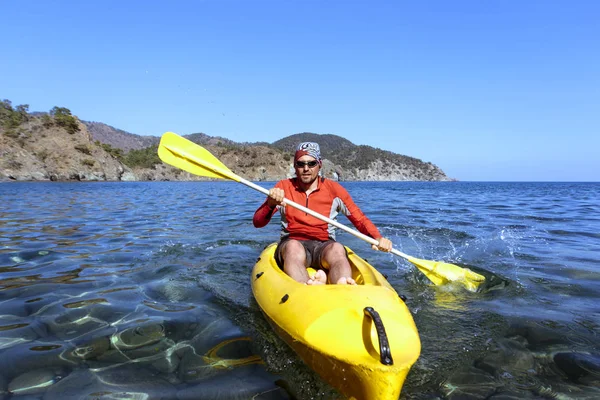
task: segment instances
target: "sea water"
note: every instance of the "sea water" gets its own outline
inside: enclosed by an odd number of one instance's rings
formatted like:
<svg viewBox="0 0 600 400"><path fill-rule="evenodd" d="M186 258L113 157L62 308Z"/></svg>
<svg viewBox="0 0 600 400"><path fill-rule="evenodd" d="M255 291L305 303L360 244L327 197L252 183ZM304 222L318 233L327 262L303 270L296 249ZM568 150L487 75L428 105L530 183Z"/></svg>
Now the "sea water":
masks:
<svg viewBox="0 0 600 400"><path fill-rule="evenodd" d="M252 215L265 196L233 182L116 182L110 183L0 183L0 398L35 398L328 399L340 396L302 363L272 331L252 299L249 273L261 250L279 237L278 216L262 230L252 227ZM402 399L516 398L600 399L600 183L361 182L342 182L359 206L400 251L419 258L445 261L483 273L488 281L476 294L456 285L433 286L415 267L394 255L372 251L369 245L345 232L337 238L375 265L406 300L420 333L423 353L409 374ZM274 183L260 183L268 189Z"/></svg>

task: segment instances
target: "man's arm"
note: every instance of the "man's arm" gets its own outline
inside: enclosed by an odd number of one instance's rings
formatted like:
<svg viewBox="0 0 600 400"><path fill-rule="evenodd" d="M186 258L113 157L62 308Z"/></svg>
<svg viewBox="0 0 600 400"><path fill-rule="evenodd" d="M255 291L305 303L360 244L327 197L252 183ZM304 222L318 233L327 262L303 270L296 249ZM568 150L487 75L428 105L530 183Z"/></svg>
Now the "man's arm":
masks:
<svg viewBox="0 0 600 400"><path fill-rule="evenodd" d="M383 237L377 228L355 203L347 191L341 185L337 184L336 191L338 196L343 204L341 212L345 214L355 227L362 233L379 241L379 246L372 245L374 249L389 252L392 248L392 244L390 240Z"/></svg>
<svg viewBox="0 0 600 400"><path fill-rule="evenodd" d="M336 183L335 186L335 195L342 201L340 212L344 214L361 233L376 239L380 238L381 234L377 228L366 216L355 203L345 188Z"/></svg>
<svg viewBox="0 0 600 400"><path fill-rule="evenodd" d="M277 210L277 206L280 205L284 198L284 190L281 188L279 182L276 186L269 191L269 195L265 201L256 211L253 218L253 224L256 228L260 228L266 226L270 221L273 215Z"/></svg>
<svg viewBox="0 0 600 400"><path fill-rule="evenodd" d="M260 228L266 226L270 221L274 213L276 212L277 208L270 206L267 199L256 211L253 218L253 224L256 228Z"/></svg>

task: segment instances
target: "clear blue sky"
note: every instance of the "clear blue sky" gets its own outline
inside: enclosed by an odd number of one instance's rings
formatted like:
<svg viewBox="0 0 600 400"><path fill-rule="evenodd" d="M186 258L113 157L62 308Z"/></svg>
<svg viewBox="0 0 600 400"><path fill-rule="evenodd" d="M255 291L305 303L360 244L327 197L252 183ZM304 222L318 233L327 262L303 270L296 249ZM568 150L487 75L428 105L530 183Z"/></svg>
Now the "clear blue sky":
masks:
<svg viewBox="0 0 600 400"><path fill-rule="evenodd" d="M19 104L30 104L30 111L47 111L54 106L65 106L81 119L102 122L135 134L159 135L168 130L183 134L201 132L238 141L272 141L303 131L341 135L356 144L366 144L435 163L451 177L466 181L600 181L600 1L409 1L206 0L202 1L1 1L0 18L3 36L0 66L0 96Z"/></svg>

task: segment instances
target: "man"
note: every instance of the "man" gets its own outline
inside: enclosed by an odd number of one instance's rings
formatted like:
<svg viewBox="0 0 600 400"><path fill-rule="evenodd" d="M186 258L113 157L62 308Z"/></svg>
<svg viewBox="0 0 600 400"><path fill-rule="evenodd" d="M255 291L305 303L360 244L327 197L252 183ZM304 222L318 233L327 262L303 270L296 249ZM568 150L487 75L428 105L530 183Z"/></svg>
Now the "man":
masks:
<svg viewBox="0 0 600 400"><path fill-rule="evenodd" d="M351 275L351 269L344 246L335 241L334 227L314 217L292 207L284 206L281 201L285 198L302 205L332 219L339 213L344 213L360 232L377 240L379 244L373 248L389 252L392 248L391 241L382 237L375 225L368 219L356 205L348 193L339 183L320 177L319 172L322 165L319 144L312 142L305 142L298 145L294 157L294 165L296 177L280 181L271 189L265 202L256 210L253 220L254 227L260 228L268 224L275 212L279 210L281 214L282 231L281 240L275 252L275 259L285 272L295 280L309 285L331 283L356 285ZM306 269L308 266L318 269L314 277L310 278Z"/></svg>

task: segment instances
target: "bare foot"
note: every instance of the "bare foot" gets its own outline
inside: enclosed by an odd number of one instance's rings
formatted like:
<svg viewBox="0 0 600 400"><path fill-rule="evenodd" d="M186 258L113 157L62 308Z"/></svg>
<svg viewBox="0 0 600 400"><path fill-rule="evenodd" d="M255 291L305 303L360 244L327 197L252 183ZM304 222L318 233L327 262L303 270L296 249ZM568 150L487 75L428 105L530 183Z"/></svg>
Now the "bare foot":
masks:
<svg viewBox="0 0 600 400"><path fill-rule="evenodd" d="M341 277L337 282L337 284L343 284L352 285L356 285L356 284L355 280L350 277Z"/></svg>
<svg viewBox="0 0 600 400"><path fill-rule="evenodd" d="M326 284L327 280L327 276L323 270L318 270L312 278L311 278L307 281L307 285L321 285Z"/></svg>

